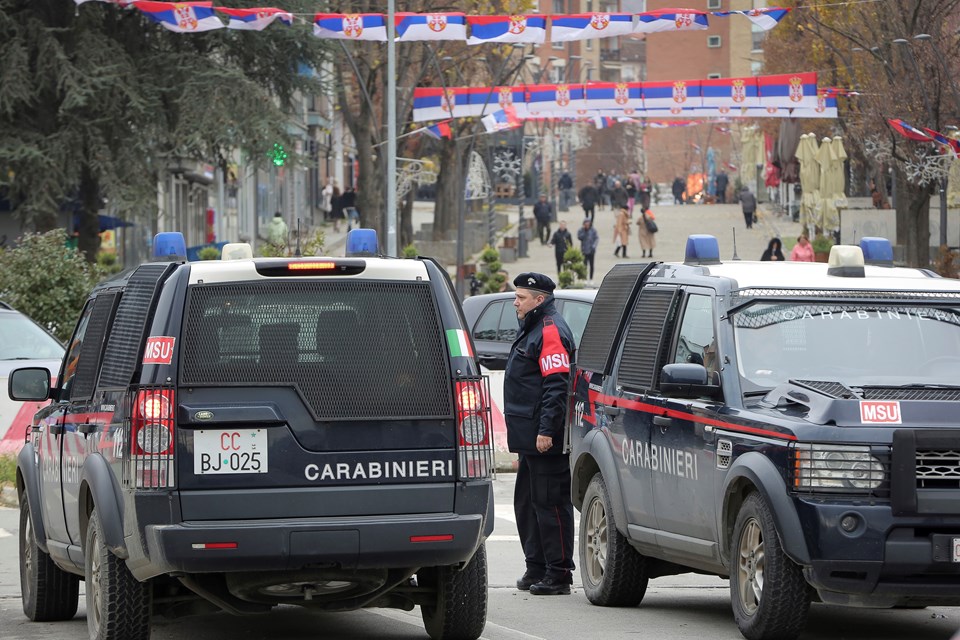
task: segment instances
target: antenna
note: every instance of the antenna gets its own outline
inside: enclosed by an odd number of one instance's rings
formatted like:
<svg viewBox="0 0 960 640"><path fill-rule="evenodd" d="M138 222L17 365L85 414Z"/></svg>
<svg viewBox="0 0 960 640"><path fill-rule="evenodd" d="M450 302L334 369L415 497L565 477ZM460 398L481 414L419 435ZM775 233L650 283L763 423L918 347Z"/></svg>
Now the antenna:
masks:
<svg viewBox="0 0 960 640"><path fill-rule="evenodd" d="M300 223L301 219L298 215L297 220L296 245L295 250L295 257L301 257L302 255L300 247Z"/></svg>
<svg viewBox="0 0 960 640"><path fill-rule="evenodd" d="M740 259L737 254L736 245L736 232L735 227L732 227L733 239L733 253L732 260L739 261Z"/></svg>

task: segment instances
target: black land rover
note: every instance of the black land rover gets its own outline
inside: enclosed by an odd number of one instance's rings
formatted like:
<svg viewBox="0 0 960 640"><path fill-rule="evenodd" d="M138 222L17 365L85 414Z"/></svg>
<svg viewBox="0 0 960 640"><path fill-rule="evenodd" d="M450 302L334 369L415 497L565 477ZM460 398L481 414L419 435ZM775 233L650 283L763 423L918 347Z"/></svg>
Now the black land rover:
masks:
<svg viewBox="0 0 960 640"><path fill-rule="evenodd" d="M449 277L430 259L395 260L372 257L331 257L152 262L95 289L81 314L53 389L47 369L18 369L11 377L9 395L22 400L53 399L37 416L18 461L17 480L21 509L20 534L23 609L32 621L72 618L78 608L78 580L85 580L90 638L147 639L152 614L175 616L217 610L246 615L287 603L325 610L420 606L426 629L433 638L477 638L485 627L487 574L484 541L493 528L489 399Z"/></svg>
<svg viewBox="0 0 960 640"><path fill-rule="evenodd" d="M733 613L742 635L752 640L795 637L803 630L811 601L869 607L960 605L960 283L921 270L893 268L888 243L866 238L861 247L834 247L830 263L720 262L717 242L710 236L690 237L685 264L618 264L603 281L582 339L574 373L568 433L572 450L572 499L582 513L579 543L582 582L589 601L602 606L632 606L641 602L650 578L693 571L729 577ZM863 264L879 251L885 266Z"/></svg>

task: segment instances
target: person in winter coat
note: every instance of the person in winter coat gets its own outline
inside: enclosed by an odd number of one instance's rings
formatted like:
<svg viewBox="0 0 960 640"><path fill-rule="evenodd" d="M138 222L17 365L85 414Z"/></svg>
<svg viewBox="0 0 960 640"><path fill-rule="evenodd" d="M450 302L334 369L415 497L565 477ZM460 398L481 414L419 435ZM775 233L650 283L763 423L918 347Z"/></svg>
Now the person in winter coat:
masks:
<svg viewBox="0 0 960 640"><path fill-rule="evenodd" d="M621 208L618 212L615 220L614 231L615 256L619 256L622 250L622 258L627 258L627 248L629 236L629 229L630 221L629 214L626 208Z"/></svg>
<svg viewBox="0 0 960 640"><path fill-rule="evenodd" d="M634 183L628 180L624 187L627 197L627 207L630 215L632 215L636 201L638 190Z"/></svg>
<svg viewBox="0 0 960 640"><path fill-rule="evenodd" d="M651 210L641 210L641 214L637 221L639 242L642 250L642 257L653 257L653 250L656 246L655 233L649 230L647 222L648 220L652 221L656 218Z"/></svg>
<svg viewBox="0 0 960 640"><path fill-rule="evenodd" d="M572 247L572 237L568 229L565 221L560 221L558 230L553 235L549 243L554 246L555 255L558 275L561 270L564 260L564 255L569 248Z"/></svg>
<svg viewBox="0 0 960 640"><path fill-rule="evenodd" d="M684 204L684 193L686 189L684 181L678 175L672 183L672 191L674 198L674 204Z"/></svg>
<svg viewBox="0 0 960 640"><path fill-rule="evenodd" d="M611 205L615 211L622 209L628 209L628 195L621 182L618 179L614 184L611 194Z"/></svg>
<svg viewBox="0 0 960 640"><path fill-rule="evenodd" d="M775 237L770 240L767 247L761 257L761 261L784 261L785 259L782 250L782 244L780 239Z"/></svg>
<svg viewBox="0 0 960 640"><path fill-rule="evenodd" d="M653 185L649 177L645 178L638 191L638 196L643 210L648 210L651 204L653 189Z"/></svg>
<svg viewBox="0 0 960 640"><path fill-rule="evenodd" d="M534 204L533 211L537 226L537 233L542 245L546 245L550 237L550 224L553 214L552 205L548 202L546 194L541 194L537 203Z"/></svg>
<svg viewBox="0 0 960 640"><path fill-rule="evenodd" d="M578 238L581 244L581 251L584 257L585 264L588 268L588 283L593 284L595 255L599 241L599 236L595 228L593 228L593 219L588 217L584 220L581 228L578 232Z"/></svg>
<svg viewBox="0 0 960 640"><path fill-rule="evenodd" d="M791 252L790 261L799 261L814 262L815 260L813 248L806 233L802 233L797 239L797 243Z"/></svg>
<svg viewBox="0 0 960 640"><path fill-rule="evenodd" d="M757 207L757 203L756 198L747 186L743 186L740 195L740 200L743 214L747 230L752 228Z"/></svg>
<svg viewBox="0 0 960 640"><path fill-rule="evenodd" d="M585 216L592 219L595 214L595 208L598 201L599 197L596 187L591 183L588 183L579 191L578 198L583 209Z"/></svg>
<svg viewBox="0 0 960 640"><path fill-rule="evenodd" d="M285 249L288 242L288 227L284 220L281 212L277 211L268 226L267 235L268 241L274 246Z"/></svg>
<svg viewBox="0 0 960 640"><path fill-rule="evenodd" d="M717 175L715 179L717 202L721 204L726 203L726 190L729 183L729 179L726 173L721 170Z"/></svg>
<svg viewBox="0 0 960 640"><path fill-rule="evenodd" d="M598 196L597 204L602 212L604 205L609 203L609 194L607 190L607 177L601 168L594 177L594 185L597 191L597 198Z"/></svg>
<svg viewBox="0 0 960 640"><path fill-rule="evenodd" d="M522 273L513 281L516 288L514 304L521 328L508 356L504 376L504 412L509 450L518 454L514 501L516 522L526 564L525 574L516 582L518 590L528 590L533 595L569 595L575 566L573 560L574 520L569 488L571 482L569 456L563 448L570 363L574 360L575 344L572 332L556 308L553 295L555 284L549 277L539 273Z"/></svg>

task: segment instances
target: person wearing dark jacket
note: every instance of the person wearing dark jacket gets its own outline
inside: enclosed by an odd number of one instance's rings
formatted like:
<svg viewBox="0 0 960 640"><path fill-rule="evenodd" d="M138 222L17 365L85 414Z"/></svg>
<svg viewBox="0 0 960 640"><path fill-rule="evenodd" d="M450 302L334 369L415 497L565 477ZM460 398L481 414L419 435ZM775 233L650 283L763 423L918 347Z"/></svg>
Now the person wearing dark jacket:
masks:
<svg viewBox="0 0 960 640"><path fill-rule="evenodd" d="M621 182L619 180L615 181L613 189L611 193L611 205L614 211L617 211L621 209L628 209L628 195Z"/></svg>
<svg viewBox="0 0 960 640"><path fill-rule="evenodd" d="M553 295L555 284L549 277L539 273L522 273L513 281L516 288L514 304L520 324L520 331L512 346L506 365L504 383L504 407L509 451L519 454L514 500L516 522L526 562L525 574L517 581L517 588L535 595L569 595L573 569L573 510L569 489L571 480L569 458L563 449L567 386L575 349L573 333L556 308Z"/></svg>
<svg viewBox="0 0 960 640"><path fill-rule="evenodd" d="M593 227L593 219L588 217L584 221L580 230L578 230L578 238L581 243L581 251L584 257L585 264L588 268L588 284L593 285L595 255L599 241L599 235Z"/></svg>
<svg viewBox="0 0 960 640"><path fill-rule="evenodd" d="M585 217L593 219L596 205L599 199L599 195L595 186L591 183L588 183L582 187L578 195L578 198L583 209Z"/></svg>
<svg viewBox="0 0 960 640"><path fill-rule="evenodd" d="M537 234L539 237L542 245L546 245L550 237L550 224L553 214L552 204L548 202L546 194L541 194L538 200L534 205L533 210L537 225Z"/></svg>
<svg viewBox="0 0 960 640"><path fill-rule="evenodd" d="M744 218L747 229L751 229L754 221L757 204L756 198L747 186L743 186L739 196L742 208Z"/></svg>
<svg viewBox="0 0 960 640"><path fill-rule="evenodd" d="M565 221L560 221L558 230L553 235L549 243L554 246L555 256L558 274L561 271L566 251L572 247L572 237L568 229Z"/></svg>
<svg viewBox="0 0 960 640"><path fill-rule="evenodd" d="M761 261L785 261L785 258L782 252L782 244L780 239L775 237L770 240L766 249L762 254Z"/></svg>
<svg viewBox="0 0 960 640"><path fill-rule="evenodd" d="M674 204L684 204L684 194L686 187L683 179L678 176L675 179L672 184L672 191L674 198Z"/></svg>
<svg viewBox="0 0 960 640"><path fill-rule="evenodd" d="M717 202L721 204L726 203L726 191L729 181L727 174L721 170L717 175L715 179Z"/></svg>

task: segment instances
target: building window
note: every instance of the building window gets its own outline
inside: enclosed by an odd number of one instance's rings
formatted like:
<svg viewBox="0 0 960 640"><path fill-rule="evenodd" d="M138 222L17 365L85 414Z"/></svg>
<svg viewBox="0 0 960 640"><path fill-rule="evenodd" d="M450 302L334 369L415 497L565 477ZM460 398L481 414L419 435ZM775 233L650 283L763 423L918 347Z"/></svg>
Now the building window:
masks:
<svg viewBox="0 0 960 640"><path fill-rule="evenodd" d="M751 61L751 73L754 77L760 75L763 69L763 65L762 61Z"/></svg>
<svg viewBox="0 0 960 640"><path fill-rule="evenodd" d="M722 9L722 5L721 0L707 0L707 10L718 10Z"/></svg>
<svg viewBox="0 0 960 640"><path fill-rule="evenodd" d="M707 79L718 79L722 78L722 74L718 73L708 73L707 75Z"/></svg>
<svg viewBox="0 0 960 640"><path fill-rule="evenodd" d="M553 0L553 14L566 14L565 4L565 0Z"/></svg>
<svg viewBox="0 0 960 640"><path fill-rule="evenodd" d="M587 51L592 51L593 49L593 41L592 39L588 39L582 42L584 43Z"/></svg>
<svg viewBox="0 0 960 640"><path fill-rule="evenodd" d="M707 39L707 44L708 48L721 48L721 36L717 35L710 35Z"/></svg>
<svg viewBox="0 0 960 640"><path fill-rule="evenodd" d="M767 32L753 24L752 26L752 51L763 51L763 43Z"/></svg>

